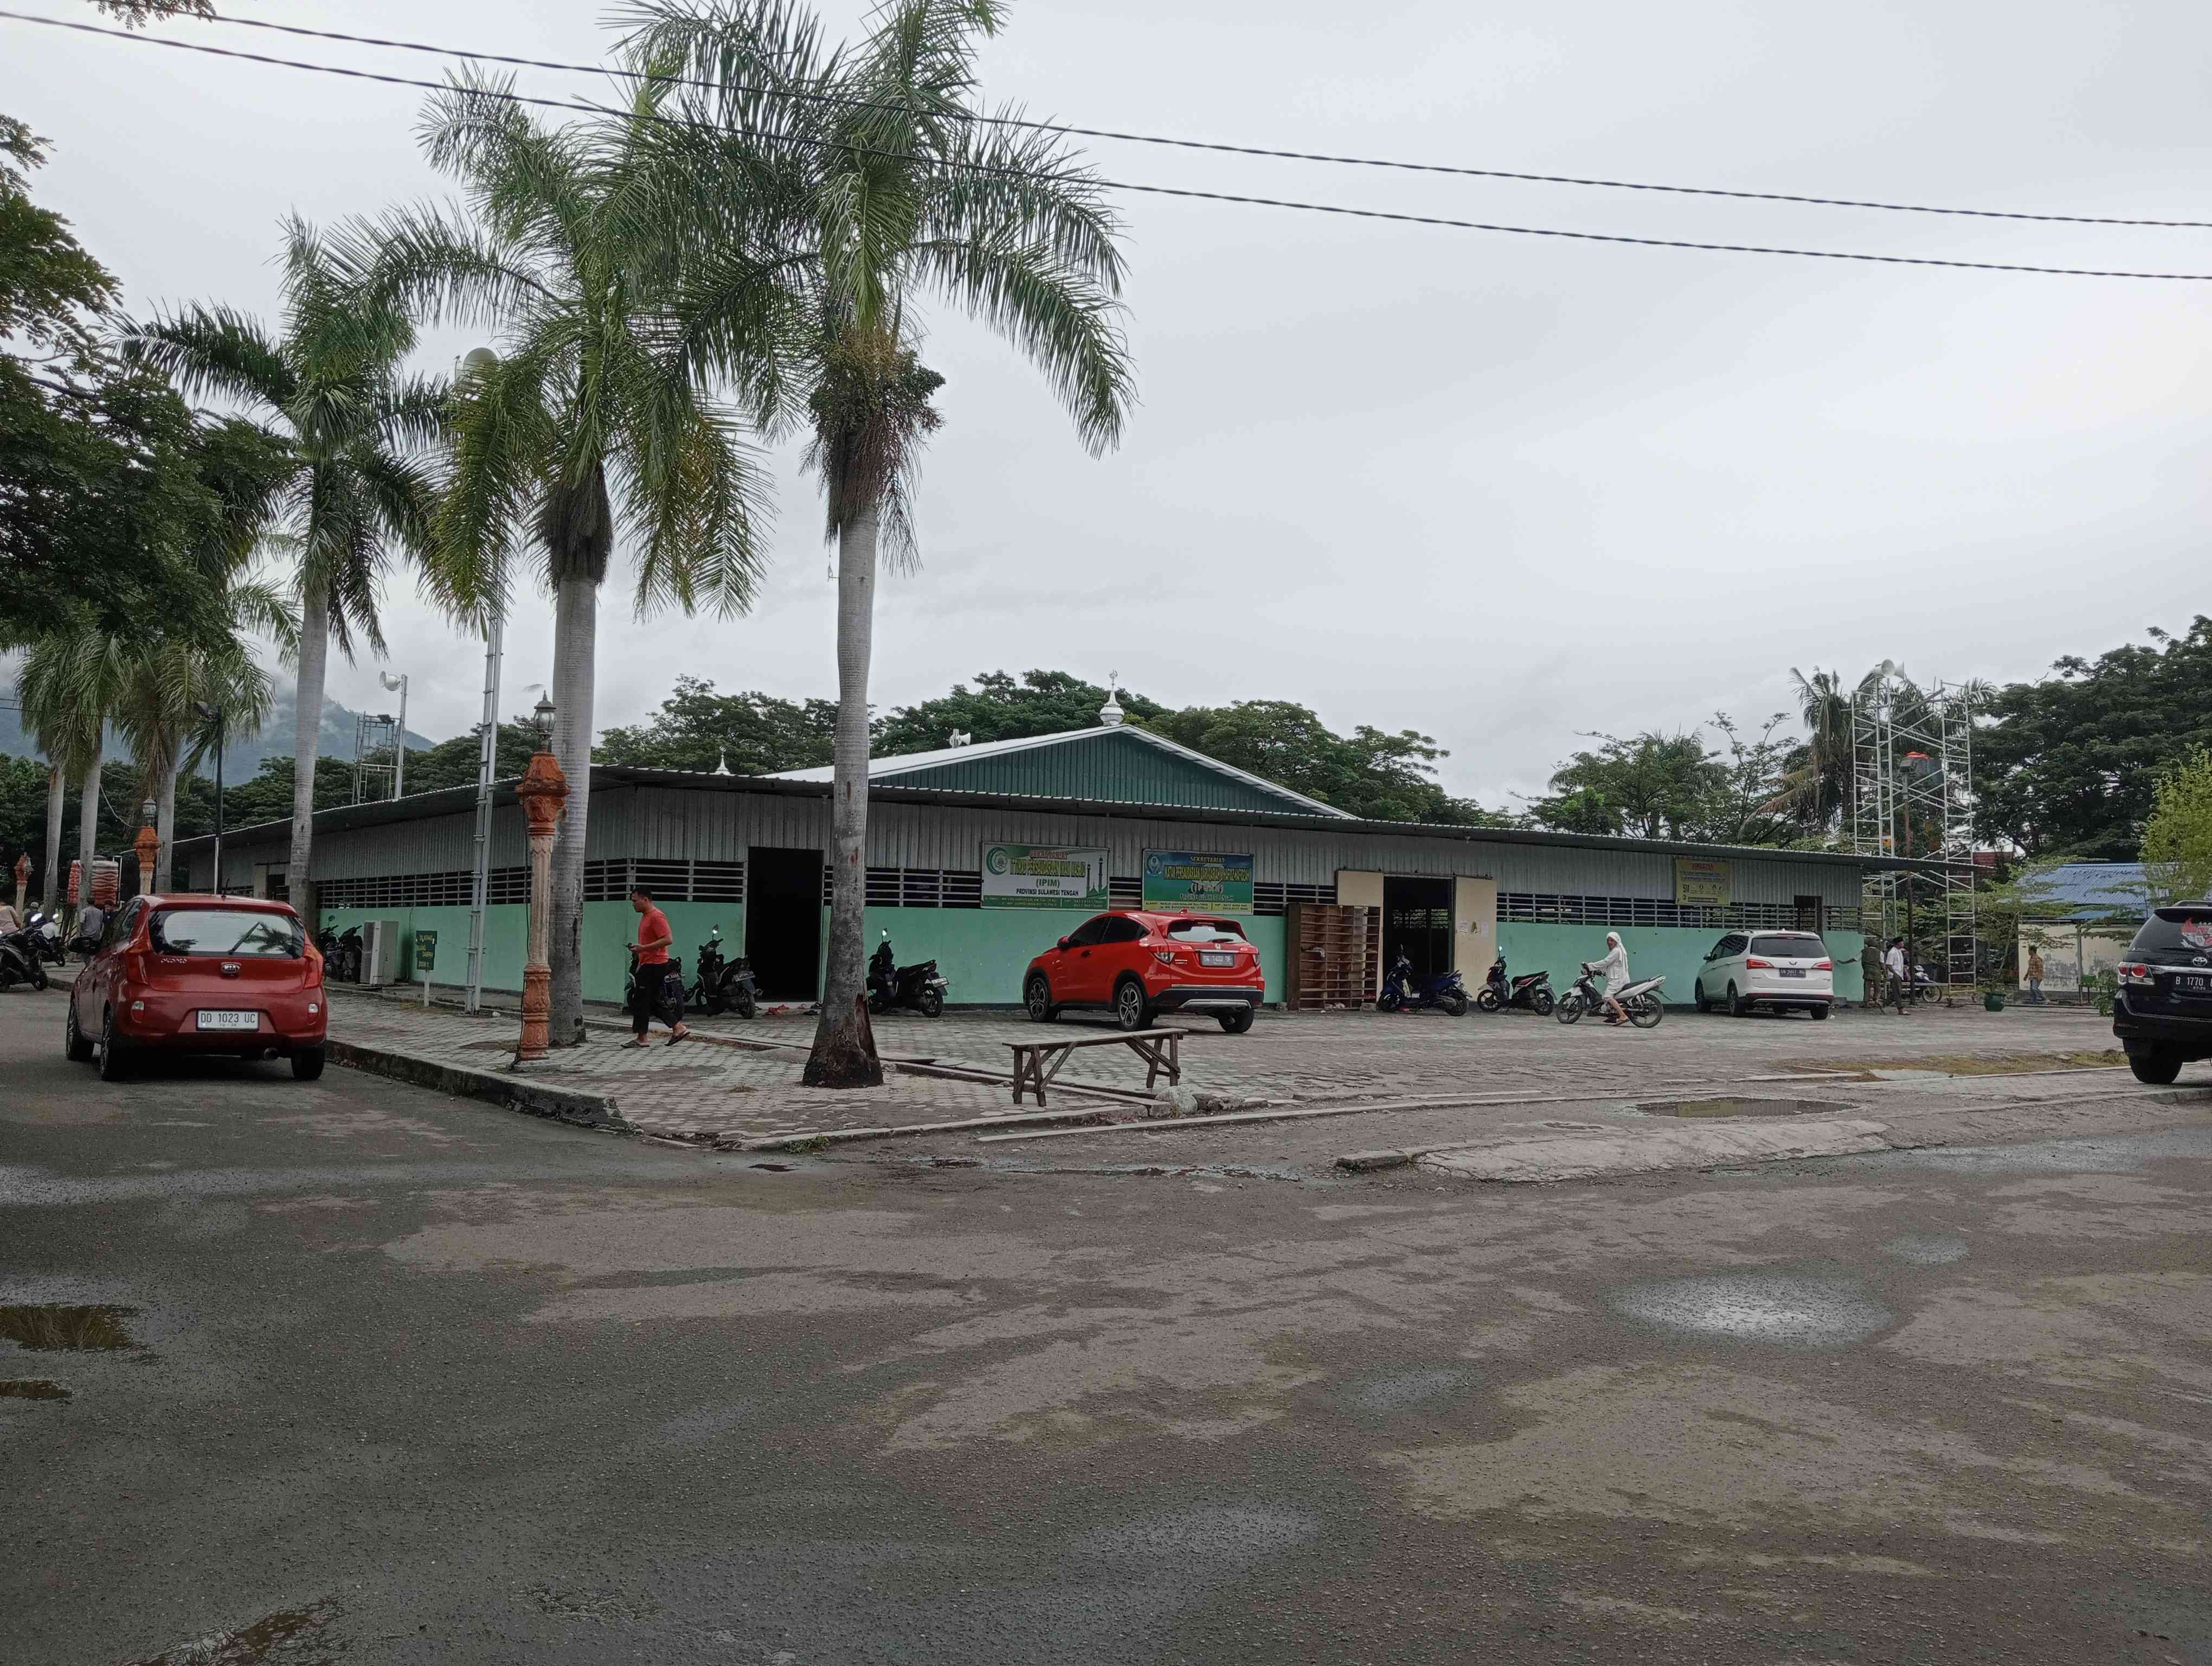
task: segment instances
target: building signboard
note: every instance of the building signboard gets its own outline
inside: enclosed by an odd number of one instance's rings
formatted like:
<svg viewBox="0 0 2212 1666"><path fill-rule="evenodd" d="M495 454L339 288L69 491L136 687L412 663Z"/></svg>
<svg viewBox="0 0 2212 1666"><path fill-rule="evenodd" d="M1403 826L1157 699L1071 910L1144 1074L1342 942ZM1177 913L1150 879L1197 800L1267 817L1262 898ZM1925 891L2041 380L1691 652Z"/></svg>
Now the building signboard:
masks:
<svg viewBox="0 0 2212 1666"><path fill-rule="evenodd" d="M1675 858L1675 901L1678 905L1725 909L1730 905L1730 861L1725 859Z"/></svg>
<svg viewBox="0 0 2212 1666"><path fill-rule="evenodd" d="M1253 857L1248 854L1224 854L1146 850L1144 856L1141 886L1142 906L1149 909L1250 914L1254 909Z"/></svg>
<svg viewBox="0 0 2212 1666"><path fill-rule="evenodd" d="M987 908L1105 909L1109 904L1108 851L1103 848L1058 847L991 843L981 851L981 905Z"/></svg>

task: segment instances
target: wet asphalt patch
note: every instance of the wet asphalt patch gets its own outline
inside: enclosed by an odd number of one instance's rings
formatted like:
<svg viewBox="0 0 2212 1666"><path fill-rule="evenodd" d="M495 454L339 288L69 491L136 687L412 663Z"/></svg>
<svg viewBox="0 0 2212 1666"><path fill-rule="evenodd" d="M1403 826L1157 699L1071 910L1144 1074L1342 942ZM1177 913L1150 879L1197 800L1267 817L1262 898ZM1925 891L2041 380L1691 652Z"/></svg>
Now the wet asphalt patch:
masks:
<svg viewBox="0 0 2212 1666"><path fill-rule="evenodd" d="M1970 1247L1964 1237L1945 1234L1911 1234L1894 1238L1882 1247L1892 1258L1911 1266L1934 1267L1951 1265L1967 1257Z"/></svg>
<svg viewBox="0 0 2212 1666"><path fill-rule="evenodd" d="M66 1402L73 1397L72 1391L46 1379L0 1380L0 1398Z"/></svg>
<svg viewBox="0 0 2212 1666"><path fill-rule="evenodd" d="M1788 1098L1754 1098L1725 1097L1693 1099L1640 1102L1634 1108L1643 1115L1685 1118L1763 1118L1830 1115L1850 1110L1853 1107L1846 1103Z"/></svg>
<svg viewBox="0 0 2212 1666"><path fill-rule="evenodd" d="M1646 1280L1620 1288L1609 1298L1614 1311L1638 1322L1699 1340L1808 1348L1847 1347L1877 1334L1894 1322L1894 1316L1863 1280L1844 1274L1815 1274L1767 1269Z"/></svg>
<svg viewBox="0 0 2212 1666"><path fill-rule="evenodd" d="M161 1654L134 1660L128 1666L273 1666L284 1662L325 1661L330 1657L320 1635L338 1613L331 1603L318 1603L303 1609L270 1614L235 1630L220 1631L177 1645Z"/></svg>
<svg viewBox="0 0 2212 1666"><path fill-rule="evenodd" d="M1446 1367L1428 1367L1371 1375L1352 1385L1345 1398L1352 1408L1362 1413L1389 1414L1425 1409L1457 1395L1474 1378L1468 1370Z"/></svg>

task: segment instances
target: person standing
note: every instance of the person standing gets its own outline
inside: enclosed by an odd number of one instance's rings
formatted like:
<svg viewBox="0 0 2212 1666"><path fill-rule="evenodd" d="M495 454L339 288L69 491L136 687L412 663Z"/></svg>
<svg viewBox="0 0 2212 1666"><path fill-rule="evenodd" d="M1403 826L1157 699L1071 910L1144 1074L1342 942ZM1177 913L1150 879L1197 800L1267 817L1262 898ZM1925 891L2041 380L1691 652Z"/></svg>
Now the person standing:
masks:
<svg viewBox="0 0 2212 1666"><path fill-rule="evenodd" d="M672 973L670 950L673 934L665 914L655 904L649 889L637 885L631 891L632 905L640 916L634 955L636 965L629 993L634 1038L620 1050L647 1048L650 1024L662 1000L663 989ZM680 1003L672 1019L666 1020L671 1032L667 1045L688 1038L690 1032L683 1021Z"/></svg>
<svg viewBox="0 0 2212 1666"><path fill-rule="evenodd" d="M1911 995L1909 969L1902 937L1894 937L1891 940L1884 959L1889 978L1891 999L1899 1015L1903 1015Z"/></svg>
<svg viewBox="0 0 2212 1666"><path fill-rule="evenodd" d="M2034 1005L2045 1004L2041 987L2045 973L2045 966L2038 947L2031 945L2027 967L2027 976L2028 987L2027 1003Z"/></svg>

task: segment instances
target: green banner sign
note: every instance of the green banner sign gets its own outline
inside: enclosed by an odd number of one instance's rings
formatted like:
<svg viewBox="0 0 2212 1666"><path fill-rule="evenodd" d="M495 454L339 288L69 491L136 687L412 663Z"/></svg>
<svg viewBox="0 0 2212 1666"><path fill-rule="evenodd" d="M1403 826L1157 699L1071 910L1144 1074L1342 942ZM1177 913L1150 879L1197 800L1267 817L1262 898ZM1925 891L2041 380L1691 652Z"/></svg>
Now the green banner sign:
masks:
<svg viewBox="0 0 2212 1666"><path fill-rule="evenodd" d="M1253 857L1249 854L1223 854L1147 850L1144 857L1141 891L1144 908L1164 910L1249 915L1254 909Z"/></svg>
<svg viewBox="0 0 2212 1666"><path fill-rule="evenodd" d="M987 908L1105 909L1109 904L1108 852L1105 848L999 844L984 846L981 855L981 904Z"/></svg>
<svg viewBox="0 0 2212 1666"><path fill-rule="evenodd" d="M434 930L416 929L412 937L415 970L418 974L427 974L434 971L437 944L437 933Z"/></svg>

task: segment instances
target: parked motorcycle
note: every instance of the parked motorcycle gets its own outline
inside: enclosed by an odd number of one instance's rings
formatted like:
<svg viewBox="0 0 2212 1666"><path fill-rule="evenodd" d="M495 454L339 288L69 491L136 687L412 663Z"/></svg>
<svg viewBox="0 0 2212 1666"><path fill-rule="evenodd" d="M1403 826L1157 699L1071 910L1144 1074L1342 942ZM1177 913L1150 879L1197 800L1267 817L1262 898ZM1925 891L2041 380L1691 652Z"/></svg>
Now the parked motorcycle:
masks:
<svg viewBox="0 0 2212 1666"><path fill-rule="evenodd" d="M710 1015L734 1010L742 1018L753 1019L757 1011L757 993L753 971L746 957L726 961L721 951L721 933L718 927L710 928L709 939L697 949L697 976L690 994L692 1002Z"/></svg>
<svg viewBox="0 0 2212 1666"><path fill-rule="evenodd" d="M1385 979L1382 989L1376 1000L1376 1009L1386 1012L1418 1010L1435 1006L1455 1017L1464 1016L1470 1004L1458 970L1431 974L1416 974L1408 958L1402 951Z"/></svg>
<svg viewBox="0 0 2212 1666"><path fill-rule="evenodd" d="M60 925L49 912L40 911L33 914L27 924L27 939L37 957L43 964L58 965L65 963L66 954Z"/></svg>
<svg viewBox="0 0 2212 1666"><path fill-rule="evenodd" d="M1655 1028L1663 1018L1663 1005L1657 992L1665 981L1663 976L1632 982L1611 996L1634 1026L1644 1029ZM1606 997L1596 989L1592 964L1585 962L1576 984L1558 1002L1554 1017L1563 1025L1572 1025L1586 1012L1602 1012Z"/></svg>
<svg viewBox="0 0 2212 1666"><path fill-rule="evenodd" d="M933 1018L941 1015L950 985L938 972L938 964L934 959L902 967L896 966L890 934L885 931L868 969L868 1004L870 1012L881 1014L899 1007L914 1010Z"/></svg>
<svg viewBox="0 0 2212 1666"><path fill-rule="evenodd" d="M44 990L49 984L42 958L33 942L34 933L28 927L0 937L0 990L5 990L18 982L27 984L35 990Z"/></svg>
<svg viewBox="0 0 2212 1666"><path fill-rule="evenodd" d="M1485 1012L1495 1012L1507 1006L1524 1007L1540 1016L1552 1014L1556 1003L1547 970L1509 978L1506 958L1501 951L1490 969L1485 987L1475 994L1475 1003Z"/></svg>
<svg viewBox="0 0 2212 1666"><path fill-rule="evenodd" d="M329 981L359 983L363 957L360 927L349 927L342 935L325 927L317 933L316 943L325 961L325 976Z"/></svg>

